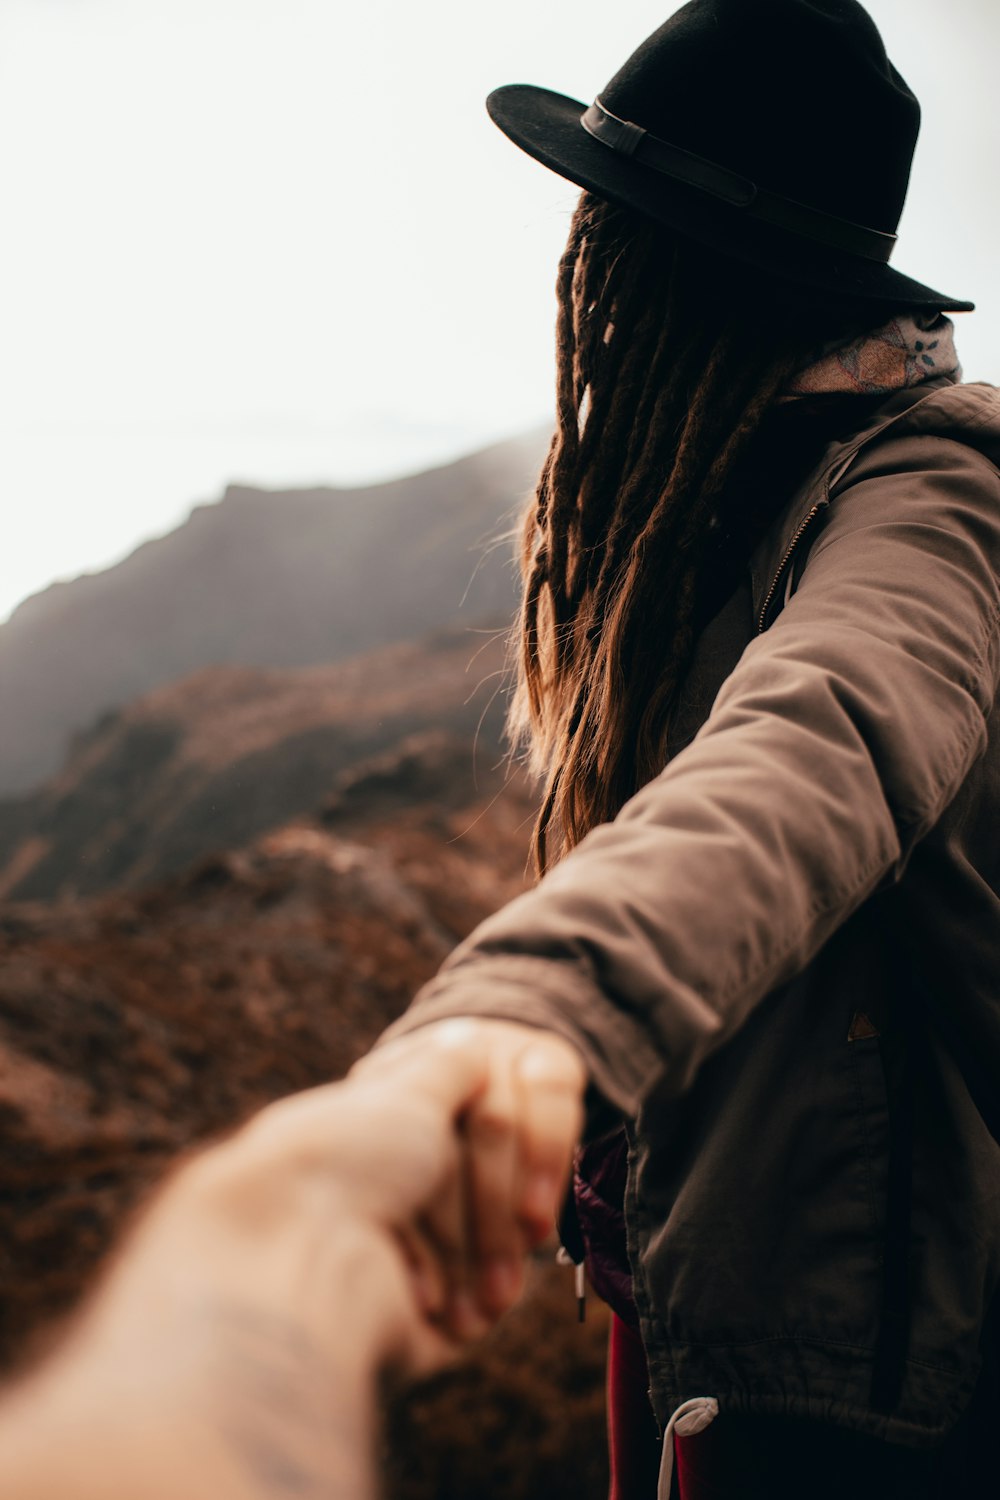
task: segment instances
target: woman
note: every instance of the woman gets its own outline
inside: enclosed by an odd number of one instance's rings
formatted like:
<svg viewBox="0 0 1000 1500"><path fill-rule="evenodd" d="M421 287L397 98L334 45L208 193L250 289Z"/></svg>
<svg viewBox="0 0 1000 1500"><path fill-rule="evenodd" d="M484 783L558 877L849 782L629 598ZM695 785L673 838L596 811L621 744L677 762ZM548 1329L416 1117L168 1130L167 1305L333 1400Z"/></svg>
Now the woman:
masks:
<svg viewBox="0 0 1000 1500"><path fill-rule="evenodd" d="M557 1190L519 1049L538 1026L564 1038L567 1090L587 1084L588 1122L576 1193L592 1274L617 1311L610 1374L613 1493L622 1500L670 1493L676 1430L680 1497L976 1494L970 1459L990 1385L987 1322L1000 1272L1000 1151L988 1125L1000 1057L999 728L994 706L1000 657L1000 403L993 388L962 386L945 311L970 308L888 267L920 114L869 17L854 0L692 0L636 51L591 107L521 84L490 96L492 118L526 151L584 188L558 275L558 426L523 533L519 668L511 722L545 784L536 835L540 884L476 930L391 1034L412 1049L442 1016L476 1015L491 1045L493 1083L469 1120L469 1243L459 1205L441 1208L414 1254L444 1256L456 1291L442 1315L470 1332L514 1295L520 1228Z"/></svg>

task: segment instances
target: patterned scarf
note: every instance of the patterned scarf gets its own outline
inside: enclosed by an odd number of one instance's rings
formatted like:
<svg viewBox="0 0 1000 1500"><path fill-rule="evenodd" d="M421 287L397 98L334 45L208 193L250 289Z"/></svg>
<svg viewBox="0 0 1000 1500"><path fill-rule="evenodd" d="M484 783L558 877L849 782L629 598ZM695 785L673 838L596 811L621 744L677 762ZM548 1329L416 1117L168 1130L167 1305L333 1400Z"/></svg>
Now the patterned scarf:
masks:
<svg viewBox="0 0 1000 1500"><path fill-rule="evenodd" d="M960 381L962 374L955 347L953 322L941 313L903 312L878 329L866 332L845 343L825 347L812 362L793 377L780 399L784 401L806 396L839 392L872 395L888 394L937 376L954 374Z"/></svg>

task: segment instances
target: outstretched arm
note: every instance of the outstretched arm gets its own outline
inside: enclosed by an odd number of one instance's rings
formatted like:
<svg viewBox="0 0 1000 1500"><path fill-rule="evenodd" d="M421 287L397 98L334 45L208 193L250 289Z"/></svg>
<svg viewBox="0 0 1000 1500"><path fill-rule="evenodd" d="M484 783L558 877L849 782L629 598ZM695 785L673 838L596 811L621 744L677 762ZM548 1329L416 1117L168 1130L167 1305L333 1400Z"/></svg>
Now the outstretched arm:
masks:
<svg viewBox="0 0 1000 1500"><path fill-rule="evenodd" d="M835 930L878 886L899 876L915 843L936 823L984 747L1000 669L1000 478L992 462L966 444L917 432L886 441L858 460L843 480L793 596L771 628L748 646L695 740L633 798L614 821L598 827L535 888L487 919L456 951L389 1035L399 1035L449 1014L486 1015L548 1028L574 1043L603 1095L629 1114L658 1082L680 1091L766 994L801 971ZM988 408L979 415L998 427L998 400L962 390L961 399Z"/></svg>
<svg viewBox="0 0 1000 1500"><path fill-rule="evenodd" d="M455 1216L464 1203L461 1138L469 1111L488 1086L488 1056L474 1030L461 1021L436 1029L432 1046L383 1057L377 1077L363 1073L270 1106L227 1141L198 1155L178 1171L128 1236L111 1271L51 1361L10 1389L0 1407L0 1494L31 1500L267 1500L282 1496L364 1499L372 1494L371 1453L375 1377L390 1364L417 1370L450 1355L457 1335L433 1255L422 1262L423 1286L414 1286L412 1245L433 1245L434 1223ZM534 1063L545 1092L546 1042L535 1034L541 1049Z"/></svg>
<svg viewBox="0 0 1000 1500"><path fill-rule="evenodd" d="M764 996L802 971L839 926L877 889L901 876L913 847L939 819L984 748L1000 670L1000 481L995 464L969 444L939 435L956 409L967 432L988 426L996 453L1000 414L997 394L964 387L932 398L942 410L863 454L842 474L796 590L770 629L751 643L724 685L700 734L610 822L597 828L537 886L485 921L455 952L388 1035L418 1047L444 1016L465 1015L544 1029L574 1046L599 1094L630 1116L655 1087L682 1092L711 1053L733 1036Z"/></svg>

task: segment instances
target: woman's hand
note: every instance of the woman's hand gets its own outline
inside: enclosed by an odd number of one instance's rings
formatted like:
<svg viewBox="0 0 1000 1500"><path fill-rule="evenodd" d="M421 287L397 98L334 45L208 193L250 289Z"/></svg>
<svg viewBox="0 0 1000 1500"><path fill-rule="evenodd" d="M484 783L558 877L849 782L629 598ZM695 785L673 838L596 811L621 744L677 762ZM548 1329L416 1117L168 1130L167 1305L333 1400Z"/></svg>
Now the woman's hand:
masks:
<svg viewBox="0 0 1000 1500"><path fill-rule="evenodd" d="M425 1312L453 1337L476 1337L518 1298L523 1284L525 1254L551 1231L565 1190L573 1151L581 1129L586 1072L581 1056L571 1044L553 1033L513 1022L469 1017L430 1024L369 1054L351 1071L350 1082L378 1084L403 1064L416 1070L466 1066L466 1055L480 1055L486 1059L485 1085L467 1105L458 1126L462 1153L456 1169L403 1233Z"/></svg>

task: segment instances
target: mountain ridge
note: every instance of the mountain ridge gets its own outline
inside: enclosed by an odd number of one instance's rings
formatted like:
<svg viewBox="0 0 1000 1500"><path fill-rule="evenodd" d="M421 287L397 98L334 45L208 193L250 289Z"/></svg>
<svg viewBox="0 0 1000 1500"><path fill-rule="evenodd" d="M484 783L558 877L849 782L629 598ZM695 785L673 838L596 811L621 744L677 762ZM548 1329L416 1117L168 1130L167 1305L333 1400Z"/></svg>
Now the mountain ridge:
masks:
<svg viewBox="0 0 1000 1500"><path fill-rule="evenodd" d="M483 637L457 626L415 642L397 642L340 662L279 670L231 666L207 668L156 689L118 711L108 712L76 740L60 771L32 793L0 800L0 900L49 900L143 886L176 874L216 850L235 848L334 798L345 785L365 786L388 756L389 774L407 788L401 804L453 804L456 796L472 796L478 786L496 786L503 760L504 681L506 672L505 627ZM401 783L393 760L436 734L451 744L450 761L412 767Z"/></svg>
<svg viewBox="0 0 1000 1500"><path fill-rule="evenodd" d="M453 463L371 485L272 490L232 484L218 503L196 506L179 528L142 544L113 567L58 583L23 602L0 628L0 695L6 726L0 745L0 794L20 794L38 786L57 770L71 737L100 717L163 684L208 666L293 667L331 662L442 628L510 617L516 600L515 571L508 537L519 500L531 492L543 449L542 436L536 431L464 456Z"/></svg>

